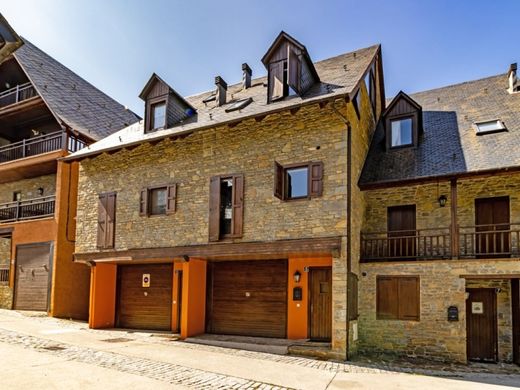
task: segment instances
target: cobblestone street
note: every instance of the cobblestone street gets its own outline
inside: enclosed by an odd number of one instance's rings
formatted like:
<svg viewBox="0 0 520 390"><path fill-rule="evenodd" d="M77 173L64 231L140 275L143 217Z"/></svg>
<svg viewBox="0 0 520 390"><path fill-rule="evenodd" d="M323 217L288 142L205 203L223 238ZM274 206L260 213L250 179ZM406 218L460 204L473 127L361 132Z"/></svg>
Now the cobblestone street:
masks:
<svg viewBox="0 0 520 390"><path fill-rule="evenodd" d="M5 382L16 388L125 388L143 388L152 386L158 388L231 389L286 389L407 388L430 388L442 386L447 389L520 387L520 371L517 367L496 365L454 366L423 363L420 367L406 362L389 362L362 360L351 363L342 363L193 344L176 341L167 335L113 330L105 331L93 331L88 329L85 323L53 319L36 313L23 313L0 310L0 357L4 363Z"/></svg>

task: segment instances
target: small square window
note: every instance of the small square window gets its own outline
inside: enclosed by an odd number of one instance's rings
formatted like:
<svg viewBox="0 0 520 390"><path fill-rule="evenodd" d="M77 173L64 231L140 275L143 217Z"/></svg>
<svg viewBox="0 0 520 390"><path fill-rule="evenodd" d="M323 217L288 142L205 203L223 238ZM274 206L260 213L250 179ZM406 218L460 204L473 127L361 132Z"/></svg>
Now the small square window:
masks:
<svg viewBox="0 0 520 390"><path fill-rule="evenodd" d="M507 129L502 121L498 120L495 120L491 121L479 122L475 123L475 125L476 131L478 135L490 133L503 131L507 131Z"/></svg>
<svg viewBox="0 0 520 390"><path fill-rule="evenodd" d="M152 122L151 125L151 129L153 130L161 128L164 128L166 124L166 103L164 102L160 102L162 103L158 103L151 106L151 118Z"/></svg>
<svg viewBox="0 0 520 390"><path fill-rule="evenodd" d="M286 199L293 199L304 198L308 197L309 191L308 181L309 179L309 170L308 165L304 167L290 168L286 169L285 173L286 177Z"/></svg>
<svg viewBox="0 0 520 390"><path fill-rule="evenodd" d="M157 215L166 214L167 198L167 191L166 186L162 188L150 189L150 215Z"/></svg>
<svg viewBox="0 0 520 390"><path fill-rule="evenodd" d="M397 119L391 121L391 147L397 147L402 146L411 145L413 141L412 128L413 125L412 118L405 118L403 119Z"/></svg>

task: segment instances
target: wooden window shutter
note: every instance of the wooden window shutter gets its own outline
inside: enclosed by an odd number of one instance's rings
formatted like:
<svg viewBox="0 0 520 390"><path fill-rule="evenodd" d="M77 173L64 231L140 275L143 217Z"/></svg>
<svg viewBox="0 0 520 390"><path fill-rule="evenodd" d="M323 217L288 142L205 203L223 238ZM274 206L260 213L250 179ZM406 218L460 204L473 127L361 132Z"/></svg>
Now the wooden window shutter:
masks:
<svg viewBox="0 0 520 390"><path fill-rule="evenodd" d="M348 275L348 288L347 295L348 301L347 305L348 317L349 320L356 320L358 317L358 276L351 272Z"/></svg>
<svg viewBox="0 0 520 390"><path fill-rule="evenodd" d="M377 319L398 319L398 287L397 278L391 277L378 277L377 280L376 303Z"/></svg>
<svg viewBox="0 0 520 390"><path fill-rule="evenodd" d="M233 211L232 218L232 235L235 237L241 237L243 232L243 217L244 209L243 205L244 193L244 175L235 175L233 178L233 192L232 207Z"/></svg>
<svg viewBox="0 0 520 390"><path fill-rule="evenodd" d="M295 92L300 93L300 77L301 73L300 68L300 60L297 55L293 50L289 48L288 51L288 84Z"/></svg>
<svg viewBox="0 0 520 390"><path fill-rule="evenodd" d="M220 236L220 176L215 176L210 179L209 209L209 222L208 226L209 232L209 241L211 242L219 240Z"/></svg>
<svg viewBox="0 0 520 390"><path fill-rule="evenodd" d="M283 63L284 62L280 61L275 63L270 64L269 69L269 78L271 94L269 99L273 101L284 97L284 90Z"/></svg>
<svg viewBox="0 0 520 390"><path fill-rule="evenodd" d="M309 168L309 172L310 188L309 193L310 197L317 197L322 196L323 190L323 162L313 162L315 163L310 163Z"/></svg>
<svg viewBox="0 0 520 390"><path fill-rule="evenodd" d="M106 209L107 209L106 229L105 248L114 248L115 240L115 230L116 208L116 193L107 194L107 205Z"/></svg>
<svg viewBox="0 0 520 390"><path fill-rule="evenodd" d="M274 196L278 198L283 200L284 196L284 171L283 166L276 162L275 161L274 172Z"/></svg>
<svg viewBox="0 0 520 390"><path fill-rule="evenodd" d="M139 215L142 216L147 216L149 215L148 198L148 190L147 188L143 188L140 193L140 202Z"/></svg>
<svg viewBox="0 0 520 390"><path fill-rule="evenodd" d="M104 248L106 244L105 243L106 234L107 208L107 194L100 194L98 202L98 218L97 241L97 248Z"/></svg>
<svg viewBox="0 0 520 390"><path fill-rule="evenodd" d="M420 296L419 277L400 277L398 280L398 289L399 313L398 317L402 320L419 320L420 316Z"/></svg>
<svg viewBox="0 0 520 390"><path fill-rule="evenodd" d="M176 210L177 185L176 184L172 184L167 187L167 201L166 212L167 214L171 214L175 212Z"/></svg>

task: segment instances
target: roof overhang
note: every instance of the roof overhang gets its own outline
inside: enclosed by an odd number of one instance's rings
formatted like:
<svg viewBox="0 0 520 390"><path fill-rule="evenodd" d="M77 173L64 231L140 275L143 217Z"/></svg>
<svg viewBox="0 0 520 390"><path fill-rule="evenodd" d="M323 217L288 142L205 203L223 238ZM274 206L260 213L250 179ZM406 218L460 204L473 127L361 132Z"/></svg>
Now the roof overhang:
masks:
<svg viewBox="0 0 520 390"><path fill-rule="evenodd" d="M1 62L21 46L23 45L23 41L20 37L9 24L0 12L0 62Z"/></svg>

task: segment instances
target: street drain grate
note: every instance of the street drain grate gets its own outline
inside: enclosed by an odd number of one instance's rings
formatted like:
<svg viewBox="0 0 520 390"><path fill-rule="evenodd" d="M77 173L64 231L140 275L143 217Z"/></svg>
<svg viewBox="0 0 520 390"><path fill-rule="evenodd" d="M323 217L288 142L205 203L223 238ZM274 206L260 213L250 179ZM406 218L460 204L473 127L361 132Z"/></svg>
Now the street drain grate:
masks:
<svg viewBox="0 0 520 390"><path fill-rule="evenodd" d="M119 343L132 341L132 339L126 338L108 338L110 339L106 339L102 340L102 341L110 343Z"/></svg>
<svg viewBox="0 0 520 390"><path fill-rule="evenodd" d="M61 351L66 349L65 347L57 346L45 346L47 347L43 347L43 349L51 351Z"/></svg>

